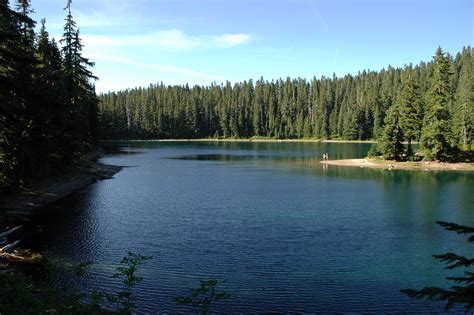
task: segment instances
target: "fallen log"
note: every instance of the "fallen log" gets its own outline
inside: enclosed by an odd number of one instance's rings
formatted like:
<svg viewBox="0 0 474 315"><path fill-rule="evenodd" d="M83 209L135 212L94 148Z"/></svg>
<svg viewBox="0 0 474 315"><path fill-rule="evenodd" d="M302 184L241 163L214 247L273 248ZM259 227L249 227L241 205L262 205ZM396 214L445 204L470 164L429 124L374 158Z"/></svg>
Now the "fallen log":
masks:
<svg viewBox="0 0 474 315"><path fill-rule="evenodd" d="M22 240L16 240L0 248L0 262L7 262L7 264L0 264L0 270L9 269L9 263L25 263L32 264L40 262L42 258L41 254L33 252L27 249L15 249ZM7 237L23 227L24 226L20 225L7 231L0 234L0 245L5 245L8 241Z"/></svg>
<svg viewBox="0 0 474 315"><path fill-rule="evenodd" d="M4 259L9 262L26 263L34 264L35 263L39 263L42 259L42 255L38 253L33 253L29 251L16 251L13 253L0 253L0 259Z"/></svg>
<svg viewBox="0 0 474 315"><path fill-rule="evenodd" d="M13 233L18 230L22 228L23 226L24 225L19 225L21 226L18 226L7 231L0 234L0 239L2 239Z"/></svg>
<svg viewBox="0 0 474 315"><path fill-rule="evenodd" d="M17 240L1 248L0 249L0 254L5 253L9 253L13 251L15 247L19 244L21 240Z"/></svg>
<svg viewBox="0 0 474 315"><path fill-rule="evenodd" d="M9 253L0 253L0 258L2 258L6 259L10 261L23 261L24 259L24 257L19 256Z"/></svg>

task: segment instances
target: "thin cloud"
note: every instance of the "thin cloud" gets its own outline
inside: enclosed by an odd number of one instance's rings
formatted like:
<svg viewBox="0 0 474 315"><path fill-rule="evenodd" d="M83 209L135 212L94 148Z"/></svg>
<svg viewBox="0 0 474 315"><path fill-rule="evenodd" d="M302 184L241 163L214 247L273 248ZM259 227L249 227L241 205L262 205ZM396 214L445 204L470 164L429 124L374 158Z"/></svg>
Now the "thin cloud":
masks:
<svg viewBox="0 0 474 315"><path fill-rule="evenodd" d="M203 36L193 36L185 34L182 30L173 29L150 34L128 35L82 35L84 45L106 47L123 47L127 46L142 47L150 47L157 46L170 49L179 50L189 50L197 48L214 48L219 47L228 48L247 43L251 39L251 34L227 34L211 36L201 35Z"/></svg>
<svg viewBox="0 0 474 315"><path fill-rule="evenodd" d="M242 33L238 34L226 34L218 36L215 38L215 42L218 46L227 47L232 47L237 45L241 45L246 43L251 39L251 35L249 34Z"/></svg>
<svg viewBox="0 0 474 315"><path fill-rule="evenodd" d="M77 21L77 25L81 27L81 28L92 27L97 27L110 26L115 24L115 22L111 20L108 16L101 12L94 11L89 13L78 12L75 17Z"/></svg>
<svg viewBox="0 0 474 315"><path fill-rule="evenodd" d="M162 72L176 74L184 75L207 80L214 81L225 81L225 77L204 73L186 68L167 65L152 63L145 63L134 60L134 59L118 56L102 54L90 54L88 57L95 61L100 60L108 62L118 63L125 64L133 66L140 68Z"/></svg>

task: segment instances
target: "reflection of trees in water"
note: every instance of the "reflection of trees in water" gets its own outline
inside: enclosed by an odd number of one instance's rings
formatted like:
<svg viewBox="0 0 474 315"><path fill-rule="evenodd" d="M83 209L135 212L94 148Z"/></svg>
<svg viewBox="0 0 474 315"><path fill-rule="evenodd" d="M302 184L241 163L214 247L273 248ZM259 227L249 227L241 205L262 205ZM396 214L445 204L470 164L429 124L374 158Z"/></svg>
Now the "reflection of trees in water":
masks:
<svg viewBox="0 0 474 315"><path fill-rule="evenodd" d="M397 216L397 221L408 222L415 216L420 216L419 220L431 228L436 220L442 219L443 214L447 216L445 200L449 200L449 207L454 211L463 211L461 215L466 216L473 213L473 208L474 198L472 194L474 187L474 174L458 172L441 172L409 171L403 170L389 171L385 169L374 169L326 165L320 162L320 158L295 156L297 157L282 157L269 159L274 163L284 166L290 170L303 173L340 179L361 180L374 181L382 187L384 206L391 207L393 216Z"/></svg>
<svg viewBox="0 0 474 315"><path fill-rule="evenodd" d="M182 149L186 148L195 149L222 149L231 151L236 151L245 152L249 155L263 155L279 156L283 155L292 156L311 156L320 159L323 153L329 153L330 159L357 158L366 156L371 144L349 143L333 143L311 142L286 142L283 140L280 142L262 142L246 140L240 141L168 141L134 141L112 142L102 142L100 146L112 153L120 153L120 149L126 153L133 152L137 149L144 148L148 149L155 148L171 148Z"/></svg>
<svg viewBox="0 0 474 315"><path fill-rule="evenodd" d="M446 208L446 202L443 200L449 200L452 211L459 211L455 209L462 209L462 211L470 211L472 209L473 199L472 192L474 188L474 178L473 174L457 172L435 172L413 171L390 171L382 169L371 169L343 170L342 167L333 171L332 175L339 177L376 181L381 184L384 194L383 198L395 211L399 211L393 214L403 221L409 221L410 217L420 215L421 222L430 226L443 215L441 207Z"/></svg>
<svg viewBox="0 0 474 315"><path fill-rule="evenodd" d="M435 172L375 169L325 165L321 163L323 153L329 153L330 160L345 158L352 158L365 156L371 144L317 143L291 142L256 142L252 141L226 142L203 142L132 142L127 150L132 151L142 147L151 148L177 148L176 152L180 152L179 148L188 148L193 149L202 154L176 156L171 158L185 160L211 161L243 164L258 167L272 168L278 172L288 172L342 179L366 180L381 184L382 198L384 205L390 208L392 215L403 222L408 222L415 216L420 216L420 221L431 226L434 221L441 219L442 211L446 206L444 200L448 198L453 211L460 211L454 209L462 209L464 216L468 215L473 202L472 192L474 187L474 175L469 173L453 172ZM213 149L224 149L219 152ZM207 149L210 154L205 154Z"/></svg>
<svg viewBox="0 0 474 315"><path fill-rule="evenodd" d="M469 173L453 172L441 172L409 171L403 170L389 171L385 169L372 169L327 165L321 162L320 155L293 155L295 156L266 154L246 155L222 154L201 154L177 157L179 159L202 160L232 162L252 162L266 163L270 166L277 166L278 171L288 171L327 177L374 181L380 184L384 193L384 198L387 204L391 204L400 212L396 214L402 220L408 220L410 216L421 215L422 222L431 224L435 221L440 219L439 207L448 195L454 209L462 209L469 212L469 206L473 201L472 193L474 186L474 175ZM411 209L421 209L422 212L411 213ZM264 147L270 145L263 142ZM236 145L234 142L229 144ZM265 152L261 150L257 152Z"/></svg>

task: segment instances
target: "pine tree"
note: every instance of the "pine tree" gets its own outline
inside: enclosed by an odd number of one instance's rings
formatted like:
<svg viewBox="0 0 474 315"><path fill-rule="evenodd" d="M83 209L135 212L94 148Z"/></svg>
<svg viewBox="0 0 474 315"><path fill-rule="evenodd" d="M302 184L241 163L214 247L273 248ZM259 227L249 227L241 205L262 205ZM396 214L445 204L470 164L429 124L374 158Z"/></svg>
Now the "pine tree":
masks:
<svg viewBox="0 0 474 315"><path fill-rule="evenodd" d="M81 42L79 29L76 29L76 25L71 12L72 0L68 0L65 9L67 13L63 36L61 40L64 69L64 73L66 84L67 96L71 114L66 121L67 129L71 131L65 135L66 142L64 155L72 162L76 159L75 155L81 151L88 150L97 140L98 100L95 94L95 89L91 82L97 79L88 68L95 65L82 55L83 46Z"/></svg>
<svg viewBox="0 0 474 315"><path fill-rule="evenodd" d="M105 101L101 106L101 118L104 125L114 124L114 128L102 127L103 137L113 138L119 135L129 137L168 137L172 135L182 137L239 137L266 136L280 138L311 137L342 137L348 139L380 139L384 131L384 120L390 108L398 104L401 118L400 125L407 141L412 142L420 139L421 122L434 120L427 115L431 106L425 106L425 99L435 75L434 62L422 63L414 67L408 66L403 69L389 67L378 72L364 71L355 76L313 78L309 84L303 79L279 79L274 82L258 80L254 89L252 81L230 84L195 87L152 85L144 89L133 89L107 94L101 97ZM457 121L461 121L457 108L460 101L460 88L462 79L456 80L448 75L448 91L458 84L454 111ZM453 68L463 76L460 64L466 60L463 56L450 66L448 61L447 69ZM155 94L157 102L150 106L148 98L142 96L142 92L148 95ZM453 93L449 92L447 96L448 112ZM455 127L459 139L461 127ZM452 141L448 131L446 139ZM459 125L449 122L450 127ZM473 108L465 105L466 109ZM113 96L116 100L111 102Z"/></svg>
<svg viewBox="0 0 474 315"><path fill-rule="evenodd" d="M450 158L452 150L451 139L451 115L449 109L449 97L450 93L449 88L449 65L448 60L441 48L438 48L434 57L434 66L430 89L428 92L426 103L426 112L420 142L420 146L425 155L425 159L446 160Z"/></svg>
<svg viewBox="0 0 474 315"><path fill-rule="evenodd" d="M403 160L403 146L402 142L404 137L401 125L401 115L399 106L395 105L390 108L388 113L385 119L385 126L380 143L380 147L379 148L384 158L386 159Z"/></svg>
<svg viewBox="0 0 474 315"><path fill-rule="evenodd" d="M262 78L256 82L255 90L252 107L253 107L252 113L253 119L252 123L253 131L254 136L260 136L264 135L263 125L264 121L263 116L264 105L263 90L263 78Z"/></svg>
<svg viewBox="0 0 474 315"><path fill-rule="evenodd" d="M463 51L463 59L458 86L454 114L454 133L457 140L462 149L469 152L473 141L472 135L474 126L474 91L473 62L474 55L473 55L470 47L469 47Z"/></svg>
<svg viewBox="0 0 474 315"><path fill-rule="evenodd" d="M0 111L0 180L9 185L21 185L21 179L33 173L33 163L35 159L31 142L31 131L35 123L34 118L33 94L34 90L32 83L35 61L33 53L34 49L33 45L34 35L33 30L35 23L28 15L31 11L28 1L17 1L16 12L10 9L7 1L3 0L0 3L0 84L0 104L2 104Z"/></svg>
<svg viewBox="0 0 474 315"><path fill-rule="evenodd" d="M54 169L60 168L60 164L62 160L60 145L62 141L61 139L65 131L63 106L66 101L64 90L62 71L62 59L56 43L50 39L45 24L44 18L41 22L41 27L37 38L36 49L36 62L34 85L36 90L34 103L35 105L35 124L32 133L32 142L36 150L37 155L43 157L42 159L36 159L35 169L38 177L46 176Z"/></svg>
<svg viewBox="0 0 474 315"><path fill-rule="evenodd" d="M18 163L18 140L21 135L21 127L20 120L24 110L17 96L19 87L16 79L18 72L18 67L20 62L17 52L19 48L19 32L16 27L17 23L17 14L9 8L8 0L0 0L0 85L1 87L0 92L0 186L5 186L11 184L14 180Z"/></svg>
<svg viewBox="0 0 474 315"><path fill-rule="evenodd" d="M21 36L21 44L22 48L25 52L25 57L32 58L33 47L34 43L34 28L36 23L28 16L35 11L31 9L30 0L17 0L16 6L16 10L18 13L19 18L18 20L19 28Z"/></svg>
<svg viewBox="0 0 474 315"><path fill-rule="evenodd" d="M474 272L465 270L464 272L464 276L458 277L447 277L446 279L454 283L451 288L447 289L432 286L424 288L420 290L408 289L400 290L410 297L416 299L426 299L438 301L446 301L445 310L448 311L457 305L465 307L465 312L468 313L474 308ZM461 267L467 268L474 267L474 257L469 258L450 252L449 253L438 255L434 255L435 259L446 263L448 265L444 268L449 270ZM439 221L436 223L449 231L453 231L459 234L465 234L472 235L468 238L468 242L474 242L474 227L463 226L456 224Z"/></svg>
<svg viewBox="0 0 474 315"><path fill-rule="evenodd" d="M407 70L402 78L402 88L397 102L400 109L401 121L400 123L405 139L408 143L407 150L407 157L412 157L413 153L411 141L419 139L422 119L422 101L418 86L414 80L411 67Z"/></svg>

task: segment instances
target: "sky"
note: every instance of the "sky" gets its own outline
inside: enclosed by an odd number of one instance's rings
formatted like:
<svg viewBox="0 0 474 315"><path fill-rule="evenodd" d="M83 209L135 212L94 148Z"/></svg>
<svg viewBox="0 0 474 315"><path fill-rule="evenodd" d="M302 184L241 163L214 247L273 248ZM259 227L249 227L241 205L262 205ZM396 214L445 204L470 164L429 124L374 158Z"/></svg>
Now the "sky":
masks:
<svg viewBox="0 0 474 315"><path fill-rule="evenodd" d="M97 92L104 92L149 85L162 82L166 85L182 84L199 85L219 84L226 81L237 82L250 79L307 78L336 75L355 74L365 69L380 70L390 65L397 67L431 60L438 45L451 54L459 52L463 46L474 46L474 0L238 0L73 0L72 14L80 30L84 46L84 55L97 64L92 70L99 79L96 83ZM66 0L31 0L35 21L46 18L46 28L59 41L64 23Z"/></svg>

